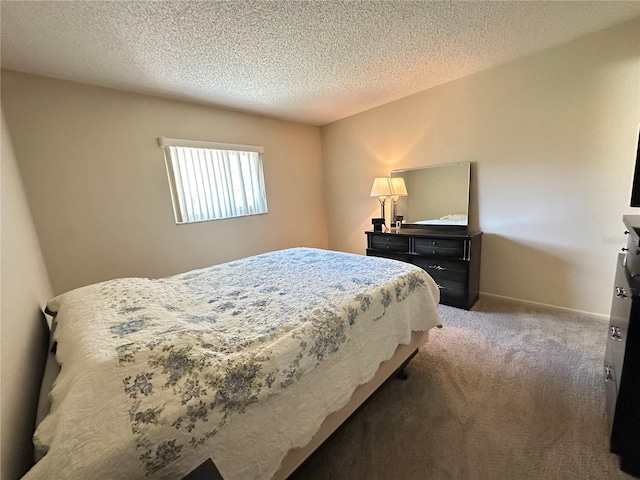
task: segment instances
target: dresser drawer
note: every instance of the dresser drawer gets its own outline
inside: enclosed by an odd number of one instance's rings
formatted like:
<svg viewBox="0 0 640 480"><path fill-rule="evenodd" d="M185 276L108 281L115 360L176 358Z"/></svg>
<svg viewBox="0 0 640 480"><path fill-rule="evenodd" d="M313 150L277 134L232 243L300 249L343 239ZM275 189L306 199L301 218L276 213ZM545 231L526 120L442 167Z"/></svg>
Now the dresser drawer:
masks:
<svg viewBox="0 0 640 480"><path fill-rule="evenodd" d="M418 257L414 259L413 263L427 271L430 275L445 274L456 275L460 278L466 278L469 270L469 263L465 261L450 260L442 258L422 258Z"/></svg>
<svg viewBox="0 0 640 480"><path fill-rule="evenodd" d="M371 235L370 240L372 249L387 250L408 253L409 251L409 238L410 237L390 234Z"/></svg>
<svg viewBox="0 0 640 480"><path fill-rule="evenodd" d="M440 291L440 303L446 305L455 306L466 309L470 308L469 277L469 264L465 261L445 260L440 258L418 259L414 259L413 263L426 270L434 280L438 286Z"/></svg>
<svg viewBox="0 0 640 480"><path fill-rule="evenodd" d="M469 309L468 308L469 298L468 292L464 290L460 290L449 286L439 284L440 294L440 303L446 305Z"/></svg>
<svg viewBox="0 0 640 480"><path fill-rule="evenodd" d="M392 259L402 261L409 263L413 263L410 260L410 256L406 253L389 250L382 251L380 250L373 250L367 249L367 256L372 256L376 257Z"/></svg>
<svg viewBox="0 0 640 480"><path fill-rule="evenodd" d="M438 256L453 258L464 258L464 250L465 240L429 238L418 237L414 239L414 251L416 254Z"/></svg>
<svg viewBox="0 0 640 480"><path fill-rule="evenodd" d="M458 290L462 292L466 292L466 279L458 275L446 273L439 272L431 276L441 289Z"/></svg>
<svg viewBox="0 0 640 480"><path fill-rule="evenodd" d="M606 416L608 422L609 432L611 432L610 443L611 450L613 453L617 453L617 440L614 428L614 423L615 409L618 392L618 384L615 371L611 361L605 356L604 369L605 401Z"/></svg>
<svg viewBox="0 0 640 480"><path fill-rule="evenodd" d="M627 279L627 274L623 266L619 264L616 271L609 327L607 334L607 340L606 353L612 364L617 373L622 372L630 317L632 304L631 289Z"/></svg>
<svg viewBox="0 0 640 480"><path fill-rule="evenodd" d="M458 262L454 261L444 261L440 259L414 259L413 263L427 271L440 287L444 287L450 289L460 290L462 292L468 292L468 267L467 262L462 261Z"/></svg>

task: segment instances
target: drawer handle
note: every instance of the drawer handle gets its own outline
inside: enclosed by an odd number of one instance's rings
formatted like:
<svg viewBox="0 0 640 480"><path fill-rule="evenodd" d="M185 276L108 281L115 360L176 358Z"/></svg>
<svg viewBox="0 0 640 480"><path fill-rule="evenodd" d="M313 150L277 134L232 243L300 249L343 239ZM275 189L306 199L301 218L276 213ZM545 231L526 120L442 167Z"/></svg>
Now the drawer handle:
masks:
<svg viewBox="0 0 640 480"><path fill-rule="evenodd" d="M622 341L621 331L619 327L613 325L609 327L611 331L610 338L613 340Z"/></svg>
<svg viewBox="0 0 640 480"><path fill-rule="evenodd" d="M608 382L613 380L613 373L612 375L613 368L610 366L605 364L605 382Z"/></svg>
<svg viewBox="0 0 640 480"><path fill-rule="evenodd" d="M439 270L437 271L447 270L444 268L439 265L429 265L428 268L430 269Z"/></svg>
<svg viewBox="0 0 640 480"><path fill-rule="evenodd" d="M625 252L628 251L628 248L624 247L620 249L622 250L621 251Z"/></svg>
<svg viewBox="0 0 640 480"><path fill-rule="evenodd" d="M626 294L625 289L622 287L616 287L615 292L615 294L616 298L620 299L624 299L628 298Z"/></svg>

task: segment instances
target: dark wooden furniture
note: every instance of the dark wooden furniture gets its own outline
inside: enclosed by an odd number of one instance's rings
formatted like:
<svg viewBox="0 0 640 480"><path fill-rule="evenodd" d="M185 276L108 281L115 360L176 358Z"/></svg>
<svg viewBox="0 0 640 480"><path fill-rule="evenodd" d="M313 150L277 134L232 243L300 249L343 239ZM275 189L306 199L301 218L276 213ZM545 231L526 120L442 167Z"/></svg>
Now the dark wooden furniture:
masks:
<svg viewBox="0 0 640 480"><path fill-rule="evenodd" d="M627 253L619 254L613 293L613 297L605 357L605 384L607 412L610 428L610 450L620 456L620 466L622 470L640 478L640 235L640 216L624 216L623 220L626 226L629 237L627 248L622 249Z"/></svg>
<svg viewBox="0 0 640 480"><path fill-rule="evenodd" d="M367 255L396 259L417 265L427 271L434 279L440 288L441 298L440 303L469 310L478 298L481 244L482 232L470 232L463 230L445 230L403 228L391 229L386 233L367 231Z"/></svg>

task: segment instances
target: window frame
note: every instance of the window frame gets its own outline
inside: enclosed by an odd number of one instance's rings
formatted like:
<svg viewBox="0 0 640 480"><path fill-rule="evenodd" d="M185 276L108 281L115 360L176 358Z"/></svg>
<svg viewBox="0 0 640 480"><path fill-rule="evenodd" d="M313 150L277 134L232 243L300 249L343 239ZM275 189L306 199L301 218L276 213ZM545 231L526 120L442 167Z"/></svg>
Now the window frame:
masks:
<svg viewBox="0 0 640 480"><path fill-rule="evenodd" d="M158 145L164 150L165 164L174 214L175 225L181 225L257 215L262 215L268 213L266 186L263 160L264 146L247 145L163 137L158 137ZM174 166L179 168L178 160L173 158L171 151L171 147L214 150L225 152L233 152L258 154L257 163L258 170L257 174L259 193L265 209L254 213L245 213L189 220L189 215L183 215L189 209L181 204L181 200L186 198L183 192L185 183L177 180ZM205 190L200 188L206 182L208 188L217 198L220 184L223 180L217 176L206 179L199 175L195 179L199 185L196 191L199 204L198 208L202 211L202 196ZM251 201L258 200L253 187ZM241 159L237 159L241 169ZM242 170L239 175L244 176ZM213 172L213 166L209 169Z"/></svg>

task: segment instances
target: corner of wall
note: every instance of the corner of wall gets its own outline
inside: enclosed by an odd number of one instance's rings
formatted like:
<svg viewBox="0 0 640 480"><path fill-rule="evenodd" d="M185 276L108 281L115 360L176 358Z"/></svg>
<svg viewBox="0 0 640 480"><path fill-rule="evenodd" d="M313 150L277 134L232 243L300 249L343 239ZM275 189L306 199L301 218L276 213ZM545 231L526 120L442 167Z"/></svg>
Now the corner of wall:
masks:
<svg viewBox="0 0 640 480"><path fill-rule="evenodd" d="M0 253L1 277L0 363L2 384L0 400L2 447L0 469L0 477L9 480L21 477L31 466L33 455L32 437L35 420L40 381L44 366L48 336L46 324L40 310L43 303L50 298L52 291L19 172L5 118L2 112L1 196Z"/></svg>

